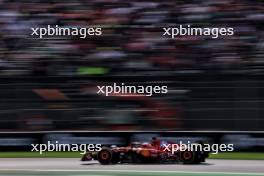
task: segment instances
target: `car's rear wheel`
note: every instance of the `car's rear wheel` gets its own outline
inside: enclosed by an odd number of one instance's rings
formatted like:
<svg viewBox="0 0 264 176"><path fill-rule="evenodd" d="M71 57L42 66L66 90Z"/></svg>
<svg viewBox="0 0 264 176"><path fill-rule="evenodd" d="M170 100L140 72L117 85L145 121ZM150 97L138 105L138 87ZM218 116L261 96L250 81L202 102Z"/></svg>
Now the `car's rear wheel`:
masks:
<svg viewBox="0 0 264 176"><path fill-rule="evenodd" d="M97 158L100 163L104 165L111 164L112 156L112 151L109 149L106 148L102 149L102 150L98 152L98 154Z"/></svg>
<svg viewBox="0 0 264 176"><path fill-rule="evenodd" d="M185 164L194 164L195 162L195 153L191 151L184 151L180 153L180 161L184 163Z"/></svg>

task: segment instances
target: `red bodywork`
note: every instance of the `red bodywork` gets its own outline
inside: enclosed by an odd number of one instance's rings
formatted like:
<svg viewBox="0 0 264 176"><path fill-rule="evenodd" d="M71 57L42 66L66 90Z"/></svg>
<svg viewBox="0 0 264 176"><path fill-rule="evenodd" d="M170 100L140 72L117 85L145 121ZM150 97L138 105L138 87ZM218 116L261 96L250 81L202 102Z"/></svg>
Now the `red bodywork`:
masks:
<svg viewBox="0 0 264 176"><path fill-rule="evenodd" d="M102 164L107 164L111 163L113 164L120 163L139 163L154 162L158 163L171 162L179 162L191 164L196 163L204 162L206 157L208 157L208 153L202 152L197 152L185 150L178 144L170 142L156 140L149 143L133 143L125 147L120 147L102 148L102 150L98 152L92 153L87 153L83 156L82 161L92 160L90 159L98 160ZM172 153L173 148L177 147L177 148L181 147L182 150L177 151Z"/></svg>
<svg viewBox="0 0 264 176"><path fill-rule="evenodd" d="M177 159L177 155L173 154L169 151L165 150L165 147L161 145L160 144L160 143L155 145L155 144L144 143L142 144L130 144L129 146L125 147L118 147L112 148L112 151L122 153L130 153L130 152L138 154L146 158L146 159L148 158L152 159L173 160ZM170 148L171 150L171 145Z"/></svg>

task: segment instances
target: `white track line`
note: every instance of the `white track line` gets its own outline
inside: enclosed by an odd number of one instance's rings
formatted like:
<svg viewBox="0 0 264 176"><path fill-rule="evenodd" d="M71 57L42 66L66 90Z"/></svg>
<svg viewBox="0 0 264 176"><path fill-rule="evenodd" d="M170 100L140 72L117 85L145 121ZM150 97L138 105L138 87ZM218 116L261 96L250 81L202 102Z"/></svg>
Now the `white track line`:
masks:
<svg viewBox="0 0 264 176"><path fill-rule="evenodd" d="M110 172L115 173L113 172L122 173L154 173L152 174L159 173L172 173L191 174L215 174L234 175L251 175L264 176L264 173L257 173L247 172L249 173L243 172L244 173L238 172L203 172L197 171L199 172L187 171L153 171L141 170L143 171L135 170L74 170L60 169L62 170L54 169L49 169L45 170L41 169L11 169L13 170L7 169L0 169L0 171L6 171L10 172L14 171L25 172Z"/></svg>
<svg viewBox="0 0 264 176"><path fill-rule="evenodd" d="M132 133L130 132L139 133L150 133L148 132L155 133L190 133L264 133L264 131L220 131L222 130L216 131L209 131L211 130L205 131L194 130L186 131L143 131L145 130L141 131L107 131L109 130L103 131L82 131L76 130L78 131L72 130L74 131L20 131L0 132L0 134L10 134L15 133L13 134L19 133L23 134L46 133L81 133L99 133L103 132L118 133L122 132L123 133Z"/></svg>

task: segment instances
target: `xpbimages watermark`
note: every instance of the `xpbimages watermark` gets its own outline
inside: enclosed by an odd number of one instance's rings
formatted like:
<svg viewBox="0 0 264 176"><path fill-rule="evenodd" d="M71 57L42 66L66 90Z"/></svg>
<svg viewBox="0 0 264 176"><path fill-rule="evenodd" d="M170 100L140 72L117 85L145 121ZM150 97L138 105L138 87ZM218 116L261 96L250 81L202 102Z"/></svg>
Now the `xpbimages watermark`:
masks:
<svg viewBox="0 0 264 176"><path fill-rule="evenodd" d="M217 154L220 152L230 152L234 151L234 144L209 144L191 143L189 140L187 143L183 143L181 140L179 143L175 144L162 144L163 148L164 148L163 151L166 152L171 152L173 155L175 152L184 151L193 151L198 152L196 151L205 152L210 152L213 154Z"/></svg>
<svg viewBox="0 0 264 176"><path fill-rule="evenodd" d="M89 36L101 36L102 34L102 28L96 27L88 27L90 28L82 27L81 28L75 27L61 27L57 25L53 26L49 25L46 26L48 27L39 27L31 28L32 34L31 32L31 36L36 37L41 39L46 37L57 36L55 37L64 36L77 36L80 38L84 39L88 37Z"/></svg>
<svg viewBox="0 0 264 176"><path fill-rule="evenodd" d="M223 27L201 27L193 27L190 25L180 25L176 27L164 27L163 30L164 31L163 36L168 36L168 37L173 39L180 36L208 36L214 39L216 39L220 37L221 36L233 36L234 34L234 28L228 27L229 28Z"/></svg>
<svg viewBox="0 0 264 176"><path fill-rule="evenodd" d="M55 143L50 141L49 141L45 144L31 144L32 148L31 152L38 152L41 154L43 154L43 152L54 152L52 151L61 152L80 152L80 154L84 154L89 151L92 152L97 152L101 150L102 149L102 145L100 144L62 144L58 142L60 141L55 141Z"/></svg>
<svg viewBox="0 0 264 176"><path fill-rule="evenodd" d="M106 96L109 96L117 94L125 96L136 95L147 96L151 96L154 94L164 94L168 93L168 87L166 86L161 86L157 85L153 86L151 85L147 86L139 85L127 85L124 83L122 83L118 85L117 83L113 83L112 85L101 86L97 86L98 89L97 94L102 94Z"/></svg>

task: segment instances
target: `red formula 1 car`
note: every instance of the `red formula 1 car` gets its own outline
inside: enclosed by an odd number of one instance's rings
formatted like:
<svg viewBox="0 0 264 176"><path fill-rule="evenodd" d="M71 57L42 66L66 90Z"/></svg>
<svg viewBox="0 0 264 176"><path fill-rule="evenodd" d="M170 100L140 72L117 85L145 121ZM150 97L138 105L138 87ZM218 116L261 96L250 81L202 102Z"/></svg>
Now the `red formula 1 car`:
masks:
<svg viewBox="0 0 264 176"><path fill-rule="evenodd" d="M83 161L98 160L102 164L106 165L106 164L129 163L175 163L194 164L198 164L205 161L208 156L208 152L198 151L180 150L175 152L171 152L172 145L165 141L159 141L161 142L141 143L133 143L126 147L120 147L102 148L102 150L98 152L88 152L84 154L81 160ZM175 146L176 144L172 144Z"/></svg>

